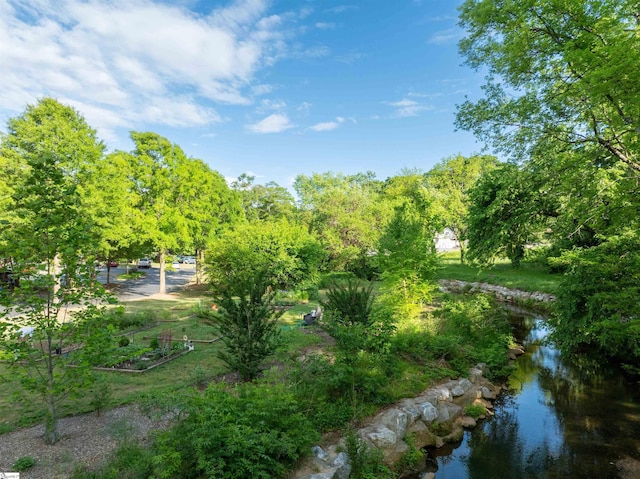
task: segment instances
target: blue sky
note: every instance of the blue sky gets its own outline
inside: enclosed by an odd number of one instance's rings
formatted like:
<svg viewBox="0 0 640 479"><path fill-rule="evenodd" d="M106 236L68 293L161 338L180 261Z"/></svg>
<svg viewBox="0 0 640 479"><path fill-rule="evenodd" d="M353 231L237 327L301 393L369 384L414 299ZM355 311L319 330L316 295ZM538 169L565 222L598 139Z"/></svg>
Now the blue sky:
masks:
<svg viewBox="0 0 640 479"><path fill-rule="evenodd" d="M181 146L188 155L202 159L229 179L249 172L261 183L273 181L289 188L296 175L329 171L350 173L374 171L381 180L396 174L404 167L427 170L447 156L478 153L482 147L469 132L454 132L455 105L479 96L482 77L463 65L456 46L463 33L458 27L456 8L463 0L374 0L346 2L326 0L273 1L261 0L211 1L93 0L0 0L0 121L4 130L7 120L43 96L51 96L77 109L111 149L132 149L128 131L155 131Z"/></svg>

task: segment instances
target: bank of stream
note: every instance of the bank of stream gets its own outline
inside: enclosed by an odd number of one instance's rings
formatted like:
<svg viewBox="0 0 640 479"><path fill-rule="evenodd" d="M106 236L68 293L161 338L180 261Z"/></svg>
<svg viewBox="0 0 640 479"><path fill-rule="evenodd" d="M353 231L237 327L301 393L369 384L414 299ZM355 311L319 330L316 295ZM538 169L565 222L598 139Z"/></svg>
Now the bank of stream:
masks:
<svg viewBox="0 0 640 479"><path fill-rule="evenodd" d="M462 442L428 451L427 473L435 473L435 479L529 479L580 478L640 479L640 388L637 381L631 381L610 365L604 364L601 358L568 358L552 345L545 341L548 332L544 318L519 310L512 310L511 317L515 337L526 347L526 353L515 361L516 368L509 380L509 389L495 402L495 416L481 423L474 429L466 431Z"/></svg>

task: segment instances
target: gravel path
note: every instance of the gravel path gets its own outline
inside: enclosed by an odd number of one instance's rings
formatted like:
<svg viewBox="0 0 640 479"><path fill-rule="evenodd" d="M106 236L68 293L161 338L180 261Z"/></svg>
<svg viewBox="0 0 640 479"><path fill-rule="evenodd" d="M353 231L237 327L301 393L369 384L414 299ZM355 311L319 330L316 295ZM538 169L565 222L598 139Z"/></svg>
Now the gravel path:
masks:
<svg viewBox="0 0 640 479"><path fill-rule="evenodd" d="M25 456L29 456L36 460L36 466L20 474L20 479L62 479L69 478L75 466L82 464L94 467L103 462L111 451L126 437L130 439L135 438L144 441L148 436L149 432L166 426L166 421L152 419L142 413L134 406L124 406L107 411L100 416L93 413L59 419L58 429L62 438L54 445L46 445L43 441L44 425L35 426L0 435L0 472L10 472L16 459Z"/></svg>

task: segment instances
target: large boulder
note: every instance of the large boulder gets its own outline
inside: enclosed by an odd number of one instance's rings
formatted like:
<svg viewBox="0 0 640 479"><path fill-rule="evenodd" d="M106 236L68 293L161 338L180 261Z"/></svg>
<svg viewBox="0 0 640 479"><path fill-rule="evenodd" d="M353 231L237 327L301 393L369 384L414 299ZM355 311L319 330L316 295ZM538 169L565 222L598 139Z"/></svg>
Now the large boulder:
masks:
<svg viewBox="0 0 640 479"><path fill-rule="evenodd" d="M399 440L396 445L392 448L387 448L382 450L383 456L383 462L388 465L392 466L399 461L404 454L410 449L407 443L401 440Z"/></svg>
<svg viewBox="0 0 640 479"><path fill-rule="evenodd" d="M361 431L364 439L380 449L394 448L397 442L398 438L395 432L389 429L388 427L379 425L374 427L365 429Z"/></svg>
<svg viewBox="0 0 640 479"><path fill-rule="evenodd" d="M409 420L409 417L407 413L400 409L394 408L388 410L382 414L380 418L380 422L394 432L395 432L398 438L403 438L405 435Z"/></svg>
<svg viewBox="0 0 640 479"><path fill-rule="evenodd" d="M454 419L462 414L462 407L456 404L443 402L438 405L437 410L437 418L438 422L442 423Z"/></svg>
<svg viewBox="0 0 640 479"><path fill-rule="evenodd" d="M467 379L465 378L460 380L453 383L450 390L453 397L458 397L464 395L468 390L472 388L472 383Z"/></svg>
<svg viewBox="0 0 640 479"><path fill-rule="evenodd" d="M428 424L435 420L438 416L438 411L434 405L430 402L425 402L416 405L422 415L422 419Z"/></svg>
<svg viewBox="0 0 640 479"><path fill-rule="evenodd" d="M332 464L336 468L334 476L335 479L348 479L350 475L351 471L351 466L350 461L348 455L344 452L340 452L336 457Z"/></svg>
<svg viewBox="0 0 640 479"><path fill-rule="evenodd" d="M408 427L407 431L407 435L413 435L415 447L419 449L426 447L436 446L436 440L437 436L431 432L427 426L421 421L418 421Z"/></svg>

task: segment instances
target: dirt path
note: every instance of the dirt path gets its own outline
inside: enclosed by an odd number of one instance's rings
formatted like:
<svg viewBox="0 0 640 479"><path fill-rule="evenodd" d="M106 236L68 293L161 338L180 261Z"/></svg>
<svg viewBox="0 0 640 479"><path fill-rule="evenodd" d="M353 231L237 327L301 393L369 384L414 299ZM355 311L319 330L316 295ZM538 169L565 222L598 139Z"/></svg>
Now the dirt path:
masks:
<svg viewBox="0 0 640 479"><path fill-rule="evenodd" d="M79 465L96 466L103 462L114 448L125 439L139 439L143 441L149 436L149 432L166 426L166 421L153 420L143 414L134 406L125 406L110 410L98 416L94 413L64 418L59 421L59 427L62 437L55 445L46 445L43 441L44 426L40 425L0 435L0 472L10 472L16 459L26 456L32 457L37 462L34 467L21 473L20 479L63 479L71 477L74 467Z"/></svg>

